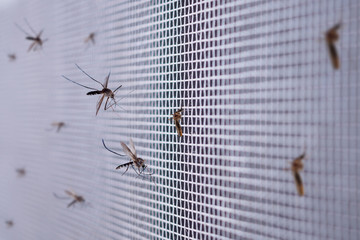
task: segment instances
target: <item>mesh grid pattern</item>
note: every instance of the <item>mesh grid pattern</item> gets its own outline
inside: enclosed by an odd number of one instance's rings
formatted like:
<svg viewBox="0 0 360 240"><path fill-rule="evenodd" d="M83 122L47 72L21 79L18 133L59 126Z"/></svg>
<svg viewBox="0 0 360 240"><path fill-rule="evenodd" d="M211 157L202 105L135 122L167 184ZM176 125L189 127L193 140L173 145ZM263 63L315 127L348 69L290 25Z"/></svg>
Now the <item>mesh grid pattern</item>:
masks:
<svg viewBox="0 0 360 240"><path fill-rule="evenodd" d="M16 225L11 229L0 228L0 239L306 239L360 239L359 174L359 127L358 40L359 4L356 0L233 1L69 1L19 0L7 5L0 5L0 18L3 31L0 41L3 56L15 50L19 59L11 64L5 56L0 59L3 87L0 123L1 178L0 219L13 219ZM63 79L61 74L90 87L99 87L75 67L75 62L101 82L111 70L110 89L123 85L118 96L122 107L113 112L100 110L99 116L95 117L96 97L86 96L86 90ZM102 147L101 138L112 149L122 153L120 141L128 142L131 137L134 141L139 157L143 157L154 174L155 183L138 178L131 169L123 176L114 167L129 160L109 153ZM22 20L25 16L37 31L45 27L44 36L49 39L40 53L26 53L28 43L12 22L26 26ZM338 22L342 23L338 46L342 67L337 71L332 69L324 39L324 32ZM304 182L305 197L298 197L291 172L285 170L293 159L306 150L305 170L301 174ZM68 202L54 198L53 193L62 194L65 189L72 189L85 197L87 204L65 209ZM178 138L173 121L167 119L180 107L185 108L181 122L185 136ZM52 121L64 121L67 125L58 133L48 130ZM95 46L83 44L90 32L96 32ZM28 173L23 179L17 178L14 168L25 167Z"/></svg>

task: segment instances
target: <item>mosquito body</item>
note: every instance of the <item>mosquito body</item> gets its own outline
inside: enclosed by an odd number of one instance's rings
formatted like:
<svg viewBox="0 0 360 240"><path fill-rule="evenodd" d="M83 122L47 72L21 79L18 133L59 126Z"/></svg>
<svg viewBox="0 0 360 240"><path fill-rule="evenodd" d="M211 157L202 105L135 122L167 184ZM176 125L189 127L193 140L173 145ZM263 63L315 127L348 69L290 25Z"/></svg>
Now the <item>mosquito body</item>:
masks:
<svg viewBox="0 0 360 240"><path fill-rule="evenodd" d="M16 59L16 54L8 54L8 58L10 62L14 62Z"/></svg>
<svg viewBox="0 0 360 240"><path fill-rule="evenodd" d="M18 172L18 177L22 177L26 175L26 170L23 168L18 168L20 169L16 169L17 174Z"/></svg>
<svg viewBox="0 0 360 240"><path fill-rule="evenodd" d="M76 203L81 203L85 202L85 200L82 196L78 195L72 191L65 190L65 192L69 197L73 198L73 201L72 201L67 205L67 209L68 208L75 204ZM55 197L61 199L68 199L68 197L60 197L55 194L54 195Z"/></svg>
<svg viewBox="0 0 360 240"><path fill-rule="evenodd" d="M61 129L62 128L66 125L65 124L64 122L53 122L51 125L57 129L56 132L59 132Z"/></svg>
<svg viewBox="0 0 360 240"><path fill-rule="evenodd" d="M339 40L339 36L338 31L340 29L341 25L342 24L338 23L327 31L325 35L326 39L326 41L329 51L330 56L334 69L339 69L340 67L340 62L337 50L335 44L335 42Z"/></svg>
<svg viewBox="0 0 360 240"><path fill-rule="evenodd" d="M182 133L182 129L179 121L180 121L182 117L181 113L183 112L183 109L181 108L174 113L172 118L169 118L169 120L173 119L175 123L175 126L177 130L179 136L181 137L183 135Z"/></svg>
<svg viewBox="0 0 360 240"><path fill-rule="evenodd" d="M114 110L113 108L114 104L116 107L117 103L115 97L116 92L123 86L121 85L118 87L113 91L107 87L110 75L110 71L109 73L105 79L105 80L104 84L95 79L88 74L76 64L75 64L79 69L81 71L92 80L98 83L102 86L102 90L100 90L83 85L76 82L68 78L63 75L62 77L71 82L88 89L93 90L93 91L88 92L87 95L102 95L98 101L96 108L96 115L97 115L104 99L105 98L106 98L105 107L104 105L104 110L111 108ZM113 103L110 102L114 101L113 102Z"/></svg>
<svg viewBox="0 0 360 240"><path fill-rule="evenodd" d="M94 46L95 44L95 33L93 32L91 33L90 33L88 37L84 40L84 43L89 43L91 41Z"/></svg>
<svg viewBox="0 0 360 240"><path fill-rule="evenodd" d="M26 19L24 20L33 34L34 35L30 34L21 28L19 25L15 24L21 32L22 31L26 36L26 38L25 39L30 41L32 42L28 49L28 52L32 50L35 51L42 48L43 44L49 39L42 39L41 36L43 32L43 30L42 30L38 33L35 32L35 31L30 25Z"/></svg>
<svg viewBox="0 0 360 240"><path fill-rule="evenodd" d="M145 160L141 158L137 157L136 149L135 148L132 139L130 139L130 149L124 142L120 142L124 152L132 160L128 162L120 165L115 168L118 169L126 167L124 174L129 170L130 165L139 176L142 174L148 175L152 175L154 173L147 173L143 172L145 171L147 167L145 164ZM105 144L104 140L102 140L104 147L109 151L119 156L125 156L120 154L119 154L114 151L109 149Z"/></svg>
<svg viewBox="0 0 360 240"><path fill-rule="evenodd" d="M7 226L9 228L13 227L14 223L12 220L7 220L9 221L5 221L5 223Z"/></svg>
<svg viewBox="0 0 360 240"><path fill-rule="evenodd" d="M301 177L299 173L304 167L304 165L302 161L306 158L306 154L304 151L304 153L293 160L291 166L291 170L293 174L295 182L297 189L299 195L302 196L304 195L304 188L303 183Z"/></svg>

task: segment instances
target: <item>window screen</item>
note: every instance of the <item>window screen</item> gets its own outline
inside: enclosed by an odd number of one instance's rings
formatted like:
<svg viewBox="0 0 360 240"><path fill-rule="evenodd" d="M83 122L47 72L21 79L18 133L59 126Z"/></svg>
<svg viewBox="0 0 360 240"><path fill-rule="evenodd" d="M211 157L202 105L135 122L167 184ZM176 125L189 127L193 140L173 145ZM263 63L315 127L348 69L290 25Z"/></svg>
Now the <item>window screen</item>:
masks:
<svg viewBox="0 0 360 240"><path fill-rule="evenodd" d="M220 1L129 1L101 0L81 1L9 0L0 2L1 52L0 64L2 80L0 131L1 166L0 171L0 239L245 239L360 239L359 143L359 45L359 4L356 0ZM114 111L101 109L95 117L97 96L86 96L87 90L64 79L62 75L93 88L102 87L80 71L76 64L101 83L110 71L110 89L123 85L117 96L119 104ZM152 181L138 177L131 167L123 176L124 169L115 170L117 165L130 161L128 157L115 156L102 146L102 138L109 148L123 155L120 142L129 143L130 137L134 142L138 156L146 160L149 170L154 172ZM333 70L325 40L325 31L340 22L339 39L335 44L340 57L340 70ZM44 30L42 36L46 40L41 51L27 52L30 43L14 23L30 32L24 17L36 32ZM301 174L305 196L298 195L290 168L292 160L305 152L306 156ZM71 190L85 198L85 203L66 208L70 200L58 199L53 195L66 196L63 190ZM184 110L181 121L183 137L178 137L173 120L168 120L181 106ZM65 125L58 133L50 123L64 121ZM95 43L84 42L90 33L95 33ZM19 167L26 169L26 176L18 177L16 171ZM7 54L16 53L17 59L10 63ZM6 227L6 220L14 220L11 228Z"/></svg>

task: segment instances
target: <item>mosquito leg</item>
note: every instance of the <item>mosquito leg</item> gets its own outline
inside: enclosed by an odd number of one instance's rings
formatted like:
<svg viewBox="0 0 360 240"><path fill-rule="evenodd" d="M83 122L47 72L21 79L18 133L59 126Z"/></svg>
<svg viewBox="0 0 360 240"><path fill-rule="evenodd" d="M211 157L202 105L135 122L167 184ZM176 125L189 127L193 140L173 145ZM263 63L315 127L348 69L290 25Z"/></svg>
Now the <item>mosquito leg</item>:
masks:
<svg viewBox="0 0 360 240"><path fill-rule="evenodd" d="M130 165L128 165L126 170L125 171L122 175L124 175L128 170Z"/></svg>
<svg viewBox="0 0 360 240"><path fill-rule="evenodd" d="M109 98L108 96L104 106L104 107L105 112L108 108L107 106Z"/></svg>
<svg viewBox="0 0 360 240"><path fill-rule="evenodd" d="M76 199L74 200L67 205L67 208L71 207L73 205L78 201Z"/></svg>

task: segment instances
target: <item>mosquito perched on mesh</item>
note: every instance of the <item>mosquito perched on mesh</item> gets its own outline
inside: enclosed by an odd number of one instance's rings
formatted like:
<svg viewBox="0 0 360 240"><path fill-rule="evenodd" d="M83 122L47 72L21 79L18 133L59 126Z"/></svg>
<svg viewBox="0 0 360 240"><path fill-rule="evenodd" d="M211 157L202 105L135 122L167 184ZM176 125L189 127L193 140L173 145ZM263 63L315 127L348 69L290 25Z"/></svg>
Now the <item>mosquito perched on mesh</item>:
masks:
<svg viewBox="0 0 360 240"><path fill-rule="evenodd" d="M91 32L88 37L84 40L84 43L88 44L90 41L94 46L95 44L95 34L96 36L95 32Z"/></svg>
<svg viewBox="0 0 360 240"><path fill-rule="evenodd" d="M53 122L51 125L51 126L56 128L56 132L59 132L61 129L62 128L66 125L65 124L64 122Z"/></svg>
<svg viewBox="0 0 360 240"><path fill-rule="evenodd" d="M16 170L17 174L18 172L18 177L22 177L26 175L26 171L25 168L19 168L17 169Z"/></svg>
<svg viewBox="0 0 360 240"><path fill-rule="evenodd" d="M10 54L8 54L8 58L10 62L14 62L16 59L16 54L14 53Z"/></svg>
<svg viewBox="0 0 360 240"><path fill-rule="evenodd" d="M178 134L181 138L182 135L183 137L182 130L179 120L180 121L182 117L181 113L183 112L183 108L182 107L174 113L172 118L169 118L169 120L173 119L175 123L175 124Z"/></svg>
<svg viewBox="0 0 360 240"><path fill-rule="evenodd" d="M67 206L67 208L68 208L75 204L76 203L84 203L85 201L85 199L81 196L76 194L75 192L71 191L65 190L65 193L70 197L60 197L54 193L54 196L59 199L66 199L73 198L73 202L72 200Z"/></svg>
<svg viewBox="0 0 360 240"><path fill-rule="evenodd" d="M139 176L146 175L150 176L154 174L151 172L144 173L147 168L147 165L145 165L145 160L141 158L138 158L137 155L135 147L133 142L131 138L130 141L130 149L124 142L120 142L124 152L125 153L130 157L131 161L128 162L120 165L115 168L117 169L121 169L119 168L127 167L126 168L125 172L121 175L124 175L128 170L130 166L134 169L135 173ZM108 148L105 144L104 140L102 140L103 146L109 151L119 156L125 156L118 153Z"/></svg>
<svg viewBox="0 0 360 240"><path fill-rule="evenodd" d="M97 104L96 111L96 116L98 113L100 108L105 97L107 98L105 103L104 110L111 108L115 111L113 107L114 105L117 106L117 103L115 99L115 95L118 90L123 86L121 85L118 87L113 91L108 88L108 84L109 78L111 73L109 71L109 73L105 79L105 80L104 84L95 79L88 74L76 64L75 64L80 71L81 71L92 80L98 83L102 86L102 90L100 90L83 85L76 82L62 75L62 77L71 82L88 89L93 90L93 91L88 92L87 95L102 95L99 99ZM111 102L112 100L113 102L112 104ZM110 98L110 102L109 101Z"/></svg>
<svg viewBox="0 0 360 240"><path fill-rule="evenodd" d="M34 34L33 36L20 27L19 25L15 23L15 24L19 30L23 32L26 36L26 40L32 41L32 42L28 49L28 52L32 50L35 51L39 48L40 50L42 47L44 42L45 42L49 39L42 39L41 36L43 32L43 30L42 30L38 33L37 34L33 28L32 28L26 18L24 20L33 34Z"/></svg>
<svg viewBox="0 0 360 240"><path fill-rule="evenodd" d="M339 69L340 67L340 62L337 50L335 46L335 42L338 41L339 37L338 30L340 29L341 25L341 23L338 23L327 31L325 35L327 44L329 51L330 56L334 69Z"/></svg>
<svg viewBox="0 0 360 240"><path fill-rule="evenodd" d="M14 223L12 220L9 220L5 221L5 223L9 229L10 228L13 227Z"/></svg>
<svg viewBox="0 0 360 240"><path fill-rule="evenodd" d="M305 152L293 160L291 164L291 168L285 170L291 170L293 174L295 182L297 189L299 195L302 196L304 195L304 188L302 180L299 172L304 169L304 165L302 161L306 158L306 152L304 151Z"/></svg>

